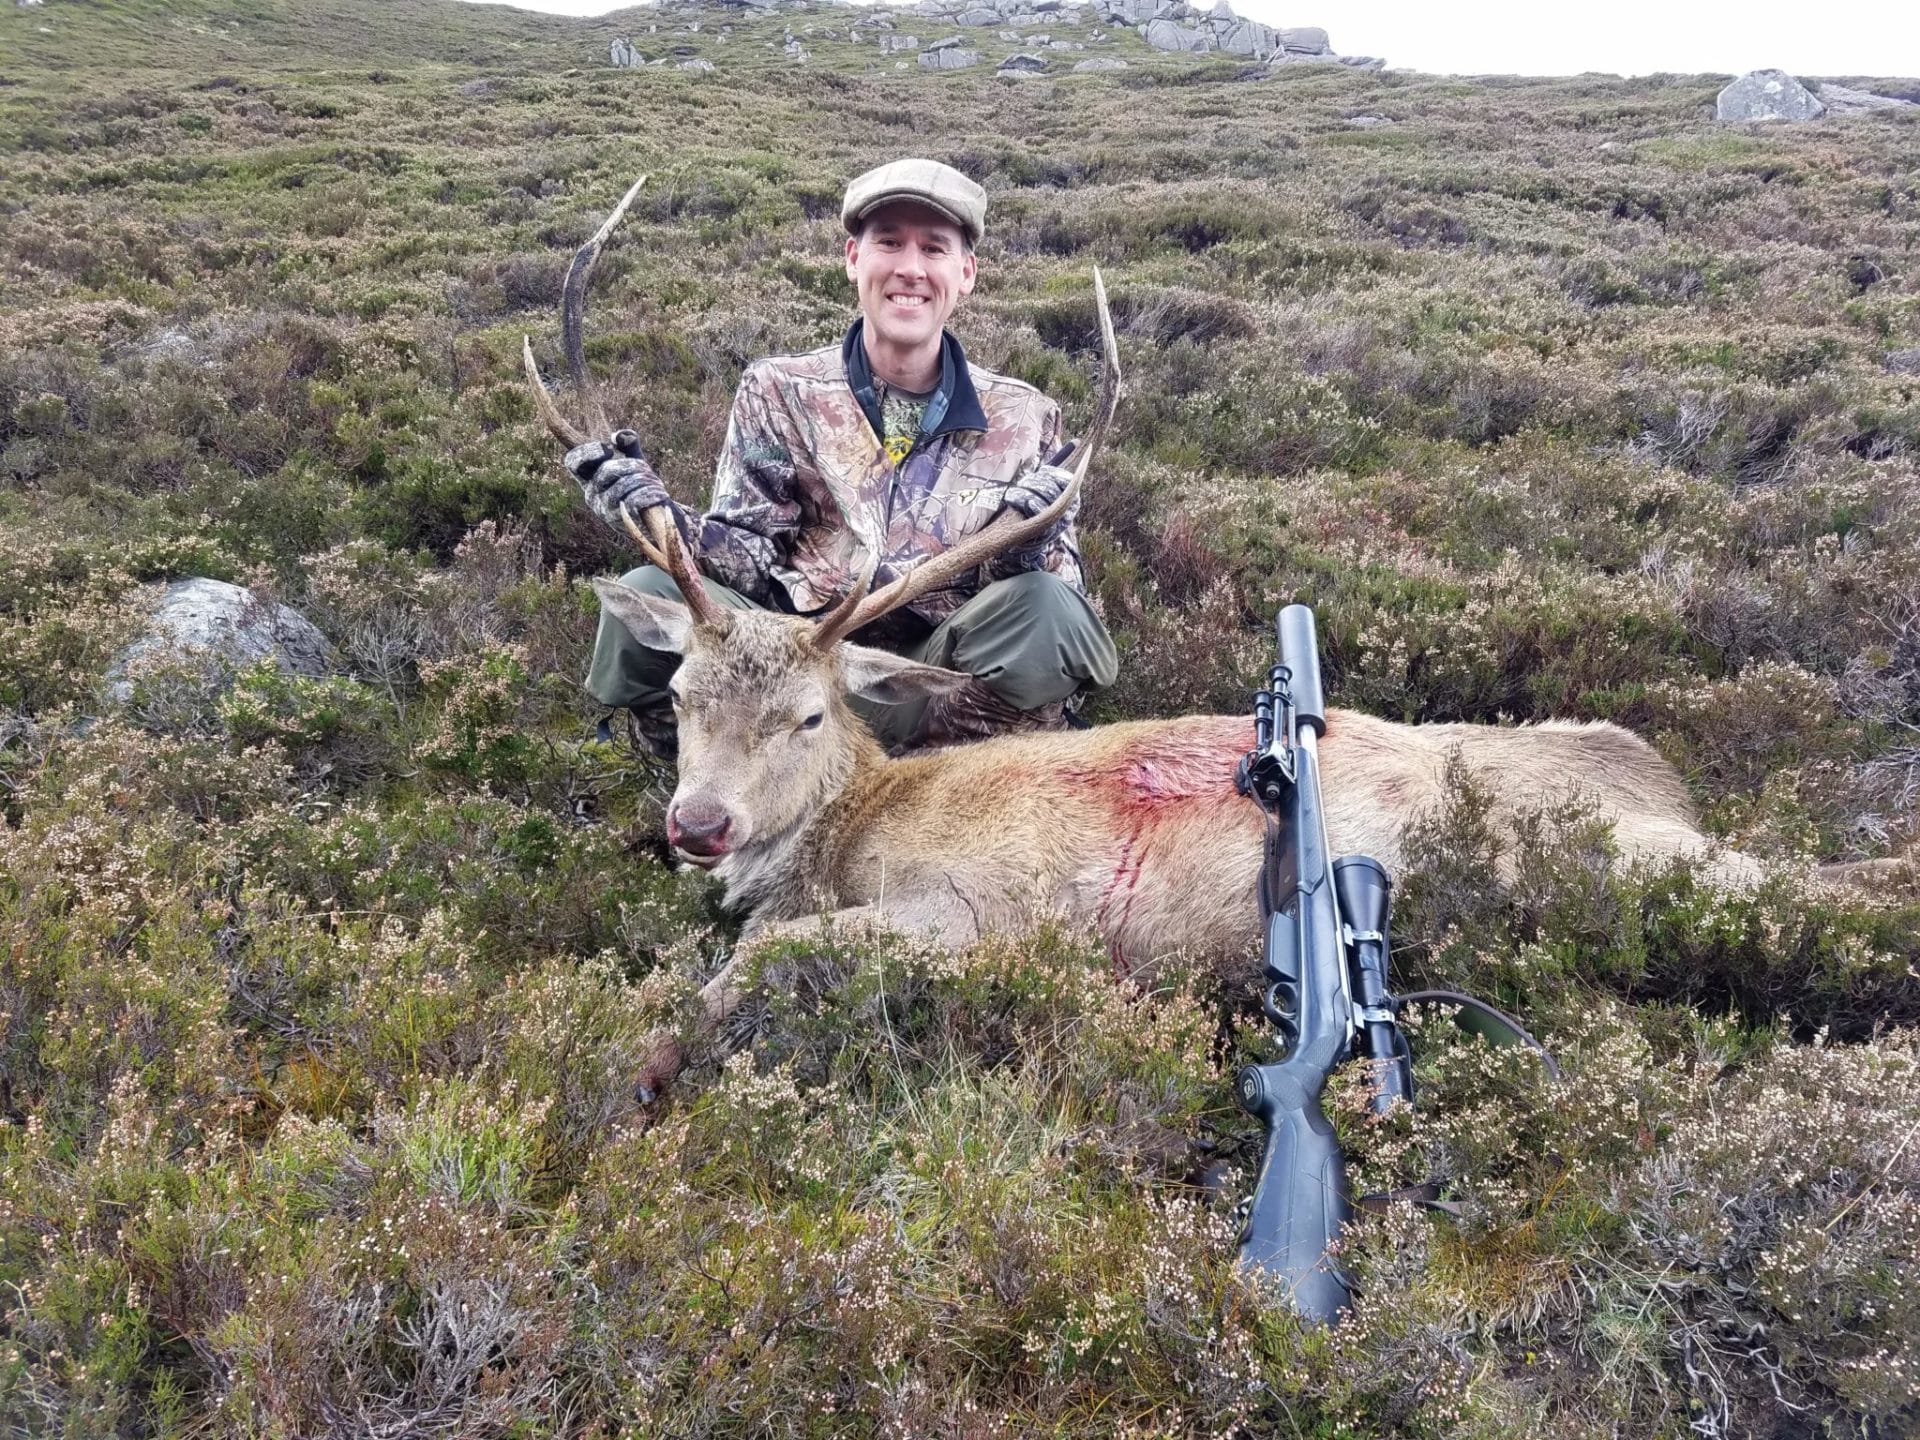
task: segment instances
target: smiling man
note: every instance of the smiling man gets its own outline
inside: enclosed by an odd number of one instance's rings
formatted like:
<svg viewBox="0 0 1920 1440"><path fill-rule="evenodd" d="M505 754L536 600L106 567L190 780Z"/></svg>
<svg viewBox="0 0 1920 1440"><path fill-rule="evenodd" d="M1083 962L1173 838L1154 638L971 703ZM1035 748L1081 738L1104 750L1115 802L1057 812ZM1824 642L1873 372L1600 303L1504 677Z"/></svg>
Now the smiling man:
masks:
<svg viewBox="0 0 1920 1440"><path fill-rule="evenodd" d="M638 446L590 441L565 458L597 515L620 530L620 512L666 506L717 600L808 615L830 608L877 553L879 584L982 528L1004 509L1034 515L1057 497L1068 480L1058 406L1030 385L971 364L945 322L974 287L987 198L981 187L955 169L932 160L903 158L855 178L844 195L845 263L861 311L840 343L801 355L760 360L747 369L737 390L710 506L699 515L672 501ZM931 593L855 638L975 677L949 696L868 712L874 733L894 747L958 742L1008 730L1058 727L1077 693L1110 684L1118 671L1114 647L1086 598L1071 512L1028 548L1004 555L966 584ZM603 613L586 687L602 704L632 709L638 730L657 752L672 750L672 722L666 686L679 657L641 647L618 620ZM671 578L649 565L623 576L621 582L650 594L678 595Z"/></svg>

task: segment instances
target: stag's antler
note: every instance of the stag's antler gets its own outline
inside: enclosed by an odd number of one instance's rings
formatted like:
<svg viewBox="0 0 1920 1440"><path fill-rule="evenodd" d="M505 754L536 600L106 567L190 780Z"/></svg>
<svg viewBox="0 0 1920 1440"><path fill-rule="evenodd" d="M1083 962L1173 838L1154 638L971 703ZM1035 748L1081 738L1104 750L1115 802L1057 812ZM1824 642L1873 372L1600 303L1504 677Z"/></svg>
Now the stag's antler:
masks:
<svg viewBox="0 0 1920 1440"><path fill-rule="evenodd" d="M865 594L874 567L870 560L865 577L833 611L815 626L812 643L821 650L829 649L841 639L924 594L937 589L1000 554L1043 535L1074 503L1092 460L1112 422L1120 397L1121 375L1116 338L1101 271L1096 267L1092 273L1103 354L1101 381L1093 421L1076 459L1070 481L1055 501L1029 518L1005 513L977 533L925 561L877 592Z"/></svg>
<svg viewBox="0 0 1920 1440"><path fill-rule="evenodd" d="M649 177L642 175L636 180L592 236L576 252L563 285L561 309L562 348L572 385L587 409L593 434L609 434L610 426L596 388L587 372L584 353L584 308L591 277L604 246ZM627 512L621 511L622 522L649 561L673 576L698 622L724 630L729 612L711 601L673 525L659 507L650 507L643 515L650 536L641 531ZM523 365L533 393L535 406L550 434L571 450L594 437L569 422L560 412L539 373L529 337L523 336Z"/></svg>

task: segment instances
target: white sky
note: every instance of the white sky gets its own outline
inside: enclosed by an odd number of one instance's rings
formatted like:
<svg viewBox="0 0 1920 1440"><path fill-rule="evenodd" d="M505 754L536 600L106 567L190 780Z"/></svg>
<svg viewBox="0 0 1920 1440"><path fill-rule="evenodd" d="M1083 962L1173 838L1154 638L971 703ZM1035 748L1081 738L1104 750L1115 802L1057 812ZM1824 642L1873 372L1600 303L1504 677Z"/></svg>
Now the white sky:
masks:
<svg viewBox="0 0 1920 1440"><path fill-rule="evenodd" d="M1383 55L1390 65L1439 73L1573 74L1590 71L1631 75L1665 71L1684 73L1739 73L1758 68L1780 68L1804 75L1920 76L1920 0L1833 0L1823 5L1775 0L1510 0L1232 0L1236 11L1275 25L1316 25L1326 29L1338 53ZM614 0L512 0L522 8L574 15L596 15L629 7Z"/></svg>

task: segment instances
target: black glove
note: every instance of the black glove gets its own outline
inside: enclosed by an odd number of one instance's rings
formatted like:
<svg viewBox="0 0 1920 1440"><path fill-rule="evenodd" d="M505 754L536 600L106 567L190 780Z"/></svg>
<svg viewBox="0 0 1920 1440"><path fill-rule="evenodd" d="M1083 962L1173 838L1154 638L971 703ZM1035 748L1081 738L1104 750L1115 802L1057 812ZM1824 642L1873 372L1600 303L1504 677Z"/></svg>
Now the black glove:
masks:
<svg viewBox="0 0 1920 1440"><path fill-rule="evenodd" d="M587 504L602 521L625 534L619 514L623 510L637 518L647 508L669 503L669 494L631 431L623 431L612 441L590 441L569 451L562 462L580 483Z"/></svg>
<svg viewBox="0 0 1920 1440"><path fill-rule="evenodd" d="M1002 496L1002 509L1027 518L1037 515L1056 501L1072 479L1071 469L1056 465L1035 466L1008 484ZM1045 530L1014 549L1004 552L989 565L989 573L997 579L1038 568L1048 547L1065 531L1070 523L1071 506Z"/></svg>

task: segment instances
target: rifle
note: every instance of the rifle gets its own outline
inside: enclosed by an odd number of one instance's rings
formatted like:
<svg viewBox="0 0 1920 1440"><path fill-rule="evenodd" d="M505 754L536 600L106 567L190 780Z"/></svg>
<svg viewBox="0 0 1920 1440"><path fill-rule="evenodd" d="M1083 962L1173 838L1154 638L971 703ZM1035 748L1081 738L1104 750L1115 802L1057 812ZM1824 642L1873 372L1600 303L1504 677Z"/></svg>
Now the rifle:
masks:
<svg viewBox="0 0 1920 1440"><path fill-rule="evenodd" d="M1267 821L1266 853L1259 888L1264 927L1264 1013L1288 1044L1283 1060L1243 1067L1236 1080L1237 1099L1268 1126L1267 1145L1241 1237L1241 1262L1280 1278L1301 1317L1330 1325L1350 1303L1351 1283L1327 1253L1353 1212L1343 1157L1321 1104L1322 1091L1334 1067L1357 1055L1375 1063L1375 1112L1413 1099L1410 1057L1387 986L1391 879L1382 863L1364 854L1330 860L1316 746L1327 725L1312 609L1295 603L1280 611L1276 624L1279 662L1254 702L1255 744L1240 766L1238 786L1261 806Z"/></svg>
<svg viewBox="0 0 1920 1440"><path fill-rule="evenodd" d="M1526 1046L1539 1054L1551 1078L1561 1078L1553 1058L1514 1018L1474 997L1449 990L1426 990L1393 996L1388 983L1391 879L1381 862L1365 854L1330 859L1316 750L1326 722L1314 613L1308 606L1295 603L1277 616L1278 662L1253 702L1256 742L1239 767L1237 786L1259 804L1268 821L1259 895L1264 925L1264 1012L1288 1045L1281 1061L1243 1067L1235 1080L1238 1101L1267 1126L1267 1143L1241 1236L1240 1263L1282 1280L1292 1307L1307 1320L1330 1325L1350 1303L1352 1286L1328 1252L1354 1211L1342 1154L1320 1101L1334 1067L1358 1057L1373 1067L1372 1109L1383 1116L1398 1102L1414 1102L1411 1054L1396 1017L1401 1005L1429 1000L1454 1005L1459 1025L1496 1043ZM1452 1211L1431 1184L1373 1199L1404 1198Z"/></svg>

